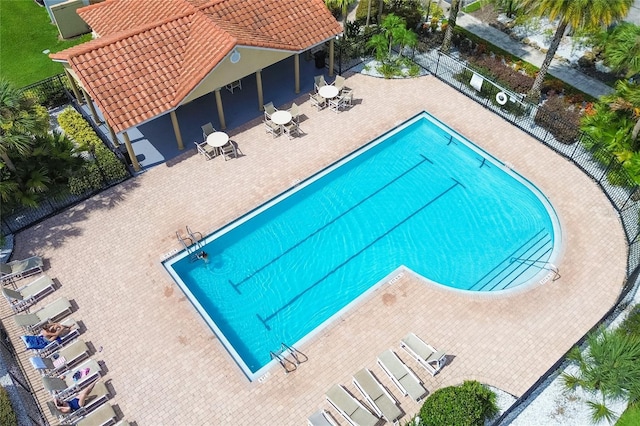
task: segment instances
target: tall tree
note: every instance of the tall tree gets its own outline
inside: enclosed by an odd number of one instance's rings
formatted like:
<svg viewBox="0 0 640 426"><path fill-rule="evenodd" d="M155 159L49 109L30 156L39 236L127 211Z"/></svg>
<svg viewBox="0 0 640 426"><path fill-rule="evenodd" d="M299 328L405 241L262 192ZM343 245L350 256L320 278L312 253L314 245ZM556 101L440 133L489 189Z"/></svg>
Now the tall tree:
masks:
<svg viewBox="0 0 640 426"><path fill-rule="evenodd" d="M326 6L330 8L338 8L341 10L341 14L343 19L343 31L345 31L347 23L348 11L349 7L353 2L355 0L325 0Z"/></svg>
<svg viewBox="0 0 640 426"><path fill-rule="evenodd" d="M522 5L528 12L541 17L546 17L551 21L558 20L558 25L542 65L528 94L529 99L536 102L540 100L542 84L568 25L574 29L595 28L599 26L608 25L625 17L634 1L635 0L521 0Z"/></svg>
<svg viewBox="0 0 640 426"><path fill-rule="evenodd" d="M614 111L626 111L636 122L631 134L631 143L634 148L634 151L640 151L640 140L638 137L640 133L640 85L627 82L628 81L620 80L616 83L616 89L615 93L602 99L609 102L609 107Z"/></svg>
<svg viewBox="0 0 640 426"><path fill-rule="evenodd" d="M449 12L449 16L448 20L447 27L441 48L441 52L442 51L446 53L450 50L453 33L456 24L457 16L459 12L461 0L451 0Z"/></svg>

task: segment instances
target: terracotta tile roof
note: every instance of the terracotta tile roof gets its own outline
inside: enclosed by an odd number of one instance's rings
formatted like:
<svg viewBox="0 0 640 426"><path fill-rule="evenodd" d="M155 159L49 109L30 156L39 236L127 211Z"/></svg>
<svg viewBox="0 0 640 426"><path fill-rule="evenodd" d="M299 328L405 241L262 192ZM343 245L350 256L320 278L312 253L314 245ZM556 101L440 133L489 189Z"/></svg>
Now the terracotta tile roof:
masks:
<svg viewBox="0 0 640 426"><path fill-rule="evenodd" d="M236 45L269 48L299 52L341 33L342 29L321 0L168 0L149 2L145 0L109 0L77 10L79 15L102 37L51 55L52 59L68 62L115 132L121 132L177 107L181 102Z"/></svg>

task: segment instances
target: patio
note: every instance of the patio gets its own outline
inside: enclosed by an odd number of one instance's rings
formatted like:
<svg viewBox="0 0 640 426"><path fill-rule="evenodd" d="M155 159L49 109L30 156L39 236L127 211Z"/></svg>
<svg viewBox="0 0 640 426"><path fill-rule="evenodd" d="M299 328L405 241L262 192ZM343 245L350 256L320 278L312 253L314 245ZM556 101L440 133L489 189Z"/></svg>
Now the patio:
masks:
<svg viewBox="0 0 640 426"><path fill-rule="evenodd" d="M111 401L126 419L144 425L257 424L303 424L307 416L321 407L328 409L341 424L347 424L327 403L323 393L338 382L358 396L350 376L363 367L370 368L399 400L407 416L416 413L420 405L401 396L375 363L378 354L392 347L424 381L429 392L473 378L519 396L600 319L615 301L624 282L627 250L624 235L614 210L594 182L570 163L514 127L431 76L402 80L383 80L357 74L347 77L347 85L354 88L354 106L346 112L317 111L310 104L306 92L295 101L302 106L301 126L306 135L290 139L266 135L260 117L227 131L245 155L226 162L220 157L206 162L196 151L185 132L200 133L201 118L187 129L184 124L186 150L164 167L156 167L16 236L15 260L36 254L46 257L45 271L61 285L54 295L71 298L78 308L72 316L87 328L81 337L99 351L92 356L103 362L116 395ZM174 232L187 226L206 235L424 109L428 111L531 180L550 198L562 222L566 244L559 266L562 278L506 297L484 297L464 294L428 284L408 274L383 285L299 348L310 360L288 375L277 365L259 381L250 383L159 263L165 255L180 248ZM431 377L399 349L399 340L411 330L451 356L449 362L436 377ZM32 371L6 302L0 305L0 314L27 371ZM29 375L41 404L49 400L36 373ZM265 93L265 100L281 105L276 98ZM51 295L38 305L54 300ZM243 94L249 92L243 80Z"/></svg>

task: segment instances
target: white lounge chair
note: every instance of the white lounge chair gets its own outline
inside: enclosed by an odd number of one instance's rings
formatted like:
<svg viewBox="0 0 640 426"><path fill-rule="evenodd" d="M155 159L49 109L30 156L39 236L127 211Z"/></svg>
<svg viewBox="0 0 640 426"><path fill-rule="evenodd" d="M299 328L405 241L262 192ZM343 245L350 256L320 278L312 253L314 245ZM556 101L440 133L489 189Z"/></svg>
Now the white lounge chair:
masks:
<svg viewBox="0 0 640 426"><path fill-rule="evenodd" d="M419 379L415 375L400 359L392 350L387 350L378 356L378 363L403 395L408 395L417 402L427 394L427 390L422 385Z"/></svg>
<svg viewBox="0 0 640 426"><path fill-rule="evenodd" d="M308 417L307 422L308 420L308 426L338 426L333 419L330 414L323 410L319 410Z"/></svg>
<svg viewBox="0 0 640 426"><path fill-rule="evenodd" d="M37 331L46 323L50 321L54 321L72 313L72 306L66 298L62 297L32 313L26 314L18 314L14 316L15 322L20 326L31 331L32 332Z"/></svg>
<svg viewBox="0 0 640 426"><path fill-rule="evenodd" d="M57 417L61 424L74 424L82 418L98 408L110 398L110 394L106 385L101 381L96 383L91 391L87 396L85 405L79 409L70 413L64 413L59 410L53 401L47 401L47 405L51 414L55 417ZM64 399L69 400L77 396L73 394Z"/></svg>
<svg viewBox="0 0 640 426"><path fill-rule="evenodd" d="M84 417L94 411L103 404L110 398L110 394L106 384L99 380L94 386L90 393L87 396L85 405L79 409L70 413L64 413L59 410L53 401L47 401L47 405L50 412L54 417L57 417L61 424L74 424ZM71 395L64 399L68 400L73 399L77 395Z"/></svg>
<svg viewBox="0 0 640 426"><path fill-rule="evenodd" d="M35 303L40 299L55 290L54 283L52 279L45 274L27 285L15 290L3 287L2 292L14 311L15 312L21 312Z"/></svg>
<svg viewBox="0 0 640 426"><path fill-rule="evenodd" d="M401 340L401 347L409 354L434 377L446 363L446 352L438 351L430 345L429 345L413 333L409 333L406 337Z"/></svg>
<svg viewBox="0 0 640 426"><path fill-rule="evenodd" d="M336 410L353 426L374 426L378 424L380 420L379 418L375 416L368 410L356 399L350 394L340 385L333 385L326 394L327 399Z"/></svg>
<svg viewBox="0 0 640 426"><path fill-rule="evenodd" d="M115 425L117 416L113 408L109 403L105 403L97 409L77 422L75 426L100 426Z"/></svg>
<svg viewBox="0 0 640 426"><path fill-rule="evenodd" d="M72 367L79 362L89 357L89 349L84 341L80 340L76 340L71 344L54 352L48 357L31 357L29 358L32 365L35 369L40 371L45 375L56 375Z"/></svg>
<svg viewBox="0 0 640 426"><path fill-rule="evenodd" d="M22 260L18 260L6 263L0 264L0 284L15 278L21 278L38 272L42 272L43 268L43 259L39 256L35 256Z"/></svg>
<svg viewBox="0 0 640 426"><path fill-rule="evenodd" d="M396 424L403 413L396 403L395 399L373 375L368 369L363 369L354 374L353 379L353 383L376 413L379 416L390 422Z"/></svg>
<svg viewBox="0 0 640 426"><path fill-rule="evenodd" d="M102 371L100 365L93 359L88 359L76 367L63 373L63 377L53 377L43 376L42 379L44 387L53 397L66 398L76 393L98 379L102 376Z"/></svg>

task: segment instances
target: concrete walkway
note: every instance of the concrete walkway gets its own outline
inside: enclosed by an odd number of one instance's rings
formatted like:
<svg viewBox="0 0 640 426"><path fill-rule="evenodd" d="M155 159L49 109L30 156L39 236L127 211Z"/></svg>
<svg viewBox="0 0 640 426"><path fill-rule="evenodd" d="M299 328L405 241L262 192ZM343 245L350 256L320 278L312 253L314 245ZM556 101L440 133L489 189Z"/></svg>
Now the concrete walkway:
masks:
<svg viewBox="0 0 640 426"><path fill-rule="evenodd" d="M538 67L542 66L545 56L545 54L535 48L528 46L513 39L508 35L468 14L460 13L457 19L456 24L464 28L477 36L526 61ZM600 81L584 74L566 64L553 60L549 69L549 74L561 80L583 92L597 98L601 96L612 92L614 90Z"/></svg>

